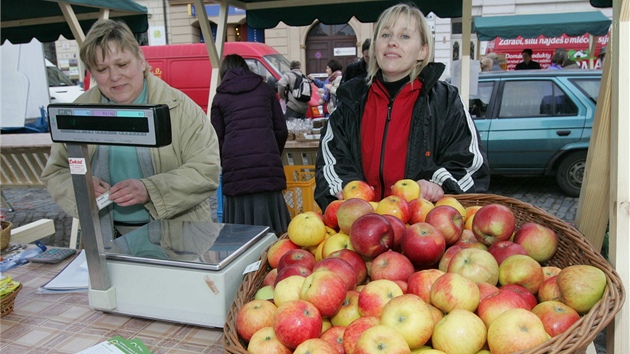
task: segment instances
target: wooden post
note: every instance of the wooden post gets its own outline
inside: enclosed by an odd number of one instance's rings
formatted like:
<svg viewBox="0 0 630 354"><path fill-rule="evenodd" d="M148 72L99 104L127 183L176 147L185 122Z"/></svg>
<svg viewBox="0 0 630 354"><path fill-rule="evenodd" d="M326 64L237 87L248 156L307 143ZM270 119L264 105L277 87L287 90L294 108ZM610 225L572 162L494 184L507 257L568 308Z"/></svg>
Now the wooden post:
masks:
<svg viewBox="0 0 630 354"><path fill-rule="evenodd" d="M612 68L610 59L605 60L600 87L587 158L585 172L576 214L575 222L578 229L589 241L596 250L601 249L609 217L610 165L610 154L611 134L610 130L611 108L611 74Z"/></svg>
<svg viewBox="0 0 630 354"><path fill-rule="evenodd" d="M628 58L630 54L630 0L614 0L613 5L613 12L612 35L613 51L606 54L606 62L611 61L613 82L612 86L611 155L611 176L610 209L611 213L610 226L610 259L612 266L616 269L627 292L630 286L630 236L630 158L630 142L628 138L630 131L630 64ZM626 297L626 302L619 313L609 327L607 333L607 353L630 353L630 304Z"/></svg>

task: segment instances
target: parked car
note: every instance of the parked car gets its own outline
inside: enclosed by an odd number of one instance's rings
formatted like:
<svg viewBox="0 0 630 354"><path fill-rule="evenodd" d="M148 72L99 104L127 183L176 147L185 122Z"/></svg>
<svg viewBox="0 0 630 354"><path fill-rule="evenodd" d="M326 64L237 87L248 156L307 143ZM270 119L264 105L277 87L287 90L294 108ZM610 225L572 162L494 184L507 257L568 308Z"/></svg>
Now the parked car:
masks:
<svg viewBox="0 0 630 354"><path fill-rule="evenodd" d="M203 43L155 46L145 46L141 47L153 74L183 92L199 105L203 110L207 112L210 82L212 70L206 47ZM275 89L278 81L285 72L290 71L290 62L281 54L273 48L263 43L251 42L225 42L223 55L237 54L243 57L252 71L264 77L267 83ZM316 93L318 88L313 84L313 92L306 115L309 118L322 118L324 114L323 106L319 104L319 97ZM90 80L89 72L86 76L84 86L87 91L89 87Z"/></svg>
<svg viewBox="0 0 630 354"><path fill-rule="evenodd" d="M469 109L487 152L491 173L495 175L554 175L559 186L566 194L575 197L579 195L585 169L587 152L593 123L601 78L601 71L589 70L532 70L527 71L485 72L479 76L477 93L470 95Z"/></svg>

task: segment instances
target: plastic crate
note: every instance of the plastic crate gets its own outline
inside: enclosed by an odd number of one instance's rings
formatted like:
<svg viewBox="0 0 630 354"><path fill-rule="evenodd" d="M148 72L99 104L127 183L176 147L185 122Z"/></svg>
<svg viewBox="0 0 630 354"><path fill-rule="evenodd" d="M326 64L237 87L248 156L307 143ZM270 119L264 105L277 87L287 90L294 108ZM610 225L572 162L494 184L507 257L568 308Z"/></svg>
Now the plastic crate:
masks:
<svg viewBox="0 0 630 354"><path fill-rule="evenodd" d="M284 167L287 184L287 188L283 192L284 198L286 202L292 218L298 214L308 211L322 212L314 200L315 182L315 165L288 165Z"/></svg>

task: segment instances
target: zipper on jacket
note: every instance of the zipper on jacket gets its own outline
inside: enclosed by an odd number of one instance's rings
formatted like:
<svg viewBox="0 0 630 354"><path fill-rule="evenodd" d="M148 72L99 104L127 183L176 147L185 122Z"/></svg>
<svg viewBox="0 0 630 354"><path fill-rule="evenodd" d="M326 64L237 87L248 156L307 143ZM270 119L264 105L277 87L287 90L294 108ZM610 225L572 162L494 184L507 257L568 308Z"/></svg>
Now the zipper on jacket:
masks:
<svg viewBox="0 0 630 354"><path fill-rule="evenodd" d="M391 114L394 102L394 98L390 98L388 106L387 113L386 123L383 132L381 152L379 167L379 182L381 187L381 191L380 200L384 199L385 193L385 187L383 166L385 157L387 136L388 136L388 127L391 120Z"/></svg>

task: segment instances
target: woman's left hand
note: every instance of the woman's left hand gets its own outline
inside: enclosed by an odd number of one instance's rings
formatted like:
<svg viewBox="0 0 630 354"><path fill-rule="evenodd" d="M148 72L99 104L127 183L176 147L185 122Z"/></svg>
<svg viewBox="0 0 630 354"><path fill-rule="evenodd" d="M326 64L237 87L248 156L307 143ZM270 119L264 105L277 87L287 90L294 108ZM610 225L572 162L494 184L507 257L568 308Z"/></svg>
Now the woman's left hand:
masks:
<svg viewBox="0 0 630 354"><path fill-rule="evenodd" d="M436 202L444 196L444 192L441 186L435 183L425 180L420 180L416 182L418 182L420 186L421 190L421 197L432 202Z"/></svg>
<svg viewBox="0 0 630 354"><path fill-rule="evenodd" d="M109 199L120 206L124 207L139 204L143 204L149 201L149 196L145 186L140 180L134 179L130 179L119 182L112 187L111 186Z"/></svg>

